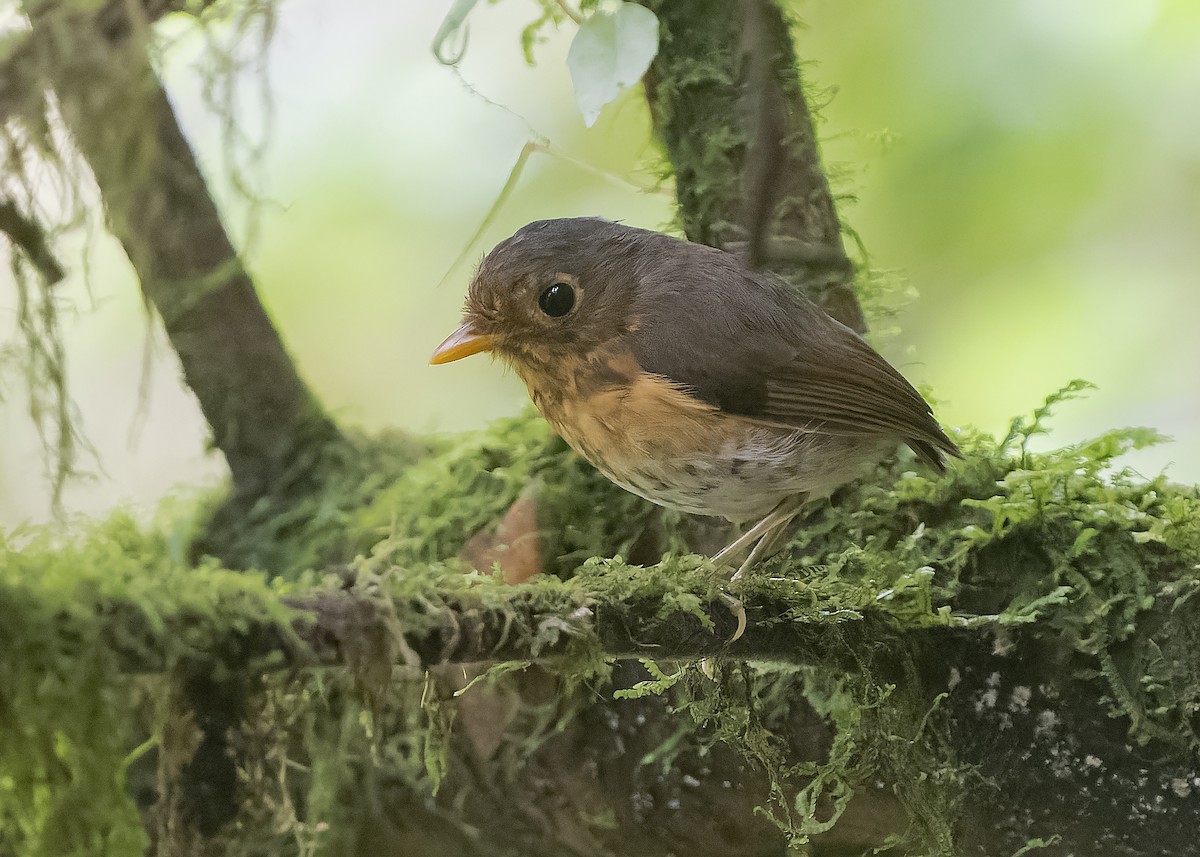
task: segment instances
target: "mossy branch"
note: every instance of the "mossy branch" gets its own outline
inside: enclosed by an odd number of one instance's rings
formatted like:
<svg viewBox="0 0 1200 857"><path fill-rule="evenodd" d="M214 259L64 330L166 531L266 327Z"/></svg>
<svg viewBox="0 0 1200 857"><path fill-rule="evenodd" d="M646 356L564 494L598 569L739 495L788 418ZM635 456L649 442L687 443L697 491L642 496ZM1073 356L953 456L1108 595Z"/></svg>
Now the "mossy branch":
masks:
<svg viewBox="0 0 1200 857"><path fill-rule="evenodd" d="M1132 843L1120 853L1183 855L1200 817L1191 779L1200 743L1200 574L1200 492L1111 470L1113 456L1156 439L1152 432L1128 429L1049 454L1027 452L1024 441L1039 430L1049 404L1032 423L1018 420L1004 442L964 438L969 457L940 479L924 478L900 460L809 517L785 555L742 583L751 621L746 637L729 647L733 619L719 597L723 577L705 559L687 554L643 568L618 559L563 561L567 581L548 574L516 587L451 560L473 529L515 498L536 471L545 481L548 510L564 497L569 520L539 519L536 534L552 556L601 554L603 542L630 541L654 515L644 506L620 505L617 489L579 463L535 418L503 421L481 436L457 439L374 490L347 541L365 545L344 576L290 590L265 578L182 563L172 527L150 531L119 517L74 546L51 537L0 545L0 680L0 714L33 730L37 741L0 730L0 769L46 778L62 812L76 797L60 777L59 744L94 747L97 722L109 741L68 779L91 783L89 827L131 822L110 772L127 751L132 688L163 683L148 675L263 679L277 719L255 724L272 736L241 746L290 770L290 755L333 753L340 783L368 764L347 762L342 707L330 710L329 685L339 684L338 707L359 699L371 718L418 717L380 729L427 744L422 769L457 779L437 800L451 807L457 787L476 798L491 776L584 789L587 806L627 807L614 796L658 764L603 768L603 785L579 776L578 753L627 756L620 743L648 734L634 758L666 753L672 777L704 782L680 786L689 824L700 824L717 805L754 841L779 841L752 808L761 805L798 832L831 818L820 794L858 795L839 811L890 818L884 825L838 824L822 835L864 851L912 824L919 842L951 841L968 853L1009 856L1031 838ZM479 663L539 664L510 675L507 692L534 693L575 706L554 742L530 750L500 689L490 685L457 695ZM22 818L44 818L48 810L0 788L0 803ZM181 735L174 757L184 788L188 749L219 729L211 717L202 737ZM679 832L665 828L644 840L644 853L678 852ZM470 734L438 738L430 721L438 704ZM896 799L882 809L865 782L894 782ZM476 803L468 818L492 831L499 809ZM430 702L420 685L438 676L458 679ZM514 743L512 766L490 755L502 732ZM297 719L302 736L290 740L275 733L279 717ZM711 761L715 741L750 754L750 768L733 754ZM513 823L529 837L555 836L536 819ZM86 716L46 720L39 712L85 706ZM373 732L353 741L360 759L377 752ZM446 761L437 741L452 741L464 760ZM692 853L738 853L718 839ZM647 658L667 668L640 672L631 658ZM335 750L312 743L332 729ZM606 721L630 722L628 733L607 728ZM628 853L613 835L607 853ZM676 751L711 773L702 777Z"/></svg>
<svg viewBox="0 0 1200 857"><path fill-rule="evenodd" d="M729 643L737 623L723 600L704 600L696 594L695 609L666 612L660 592L617 601L602 589L581 591L576 587L565 587L549 598L537 583L531 590L519 585L505 592L505 602L489 605L467 600L447 602L433 617L437 622L418 629L401 628L404 656L417 658L409 666L512 661L554 661L587 650L601 658L619 660L657 658L693 660L713 656L793 664L840 664L847 669L855 669L864 647L886 635L888 622L884 617L849 613L830 615L820 610L800 611L776 593L747 596L743 599L751 622L742 639ZM324 665L347 663L347 654L394 624L396 615L414 612L428 598L380 606L377 600L346 591L294 599L287 603L307 614L295 624L296 636L306 644L303 650L290 649L301 663L309 653ZM638 570L640 574L654 576L655 570ZM440 589L435 583L428 595Z"/></svg>
<svg viewBox="0 0 1200 857"><path fill-rule="evenodd" d="M801 82L787 21L779 5L771 0L676 2L672 0L642 0L658 15L662 29L659 52L644 81L655 130L671 158L683 227L689 239L744 253L752 265L767 267L806 292L836 318L861 333L867 325L851 285L854 269L842 246L841 225L821 162L813 120Z"/></svg>
<svg viewBox="0 0 1200 857"><path fill-rule="evenodd" d="M403 595L389 596L375 586L342 588L280 599L282 606L294 611L292 622L282 625L276 620L251 621L204 636L189 608L155 616L151 626L139 602L111 600L101 605L108 642L127 674L168 672L179 652L175 642L188 637L187 659L220 663L224 668L262 670L356 665L364 658L390 652L396 665L424 670L439 665L519 661L553 663L587 654L599 660L674 659L694 660L714 656L797 665L822 664L852 670L860 667L864 653L901 629L883 612L798 607L778 583L764 582L742 597L751 623L741 639L728 643L737 624L725 600L711 596L712 575L618 566L618 579L636 573L641 594L625 597L608 586L602 574L594 585L540 581L512 587L488 579L455 584L458 573L410 575L399 569L388 573L392 581L406 578Z"/></svg>

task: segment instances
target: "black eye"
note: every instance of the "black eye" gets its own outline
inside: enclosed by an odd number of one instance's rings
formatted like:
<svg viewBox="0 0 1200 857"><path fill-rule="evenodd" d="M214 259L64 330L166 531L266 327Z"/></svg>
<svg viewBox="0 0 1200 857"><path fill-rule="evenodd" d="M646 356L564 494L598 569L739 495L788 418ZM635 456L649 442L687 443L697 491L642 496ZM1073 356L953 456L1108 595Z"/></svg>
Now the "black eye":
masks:
<svg viewBox="0 0 1200 857"><path fill-rule="evenodd" d="M541 309L546 315L556 318L561 317L570 312L575 303L575 289L570 285L563 282L556 282L544 290L539 297L538 302Z"/></svg>

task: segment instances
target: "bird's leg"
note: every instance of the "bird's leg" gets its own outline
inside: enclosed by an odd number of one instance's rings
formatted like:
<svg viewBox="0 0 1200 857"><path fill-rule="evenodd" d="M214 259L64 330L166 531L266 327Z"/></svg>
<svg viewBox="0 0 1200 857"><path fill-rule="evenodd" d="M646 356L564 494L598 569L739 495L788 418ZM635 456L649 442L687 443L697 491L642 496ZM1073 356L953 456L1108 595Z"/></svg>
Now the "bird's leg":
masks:
<svg viewBox="0 0 1200 857"><path fill-rule="evenodd" d="M780 519L771 530L763 534L741 566L730 578L731 582L739 579L760 560L770 557L781 547L781 543L787 535L789 526L799 512L799 508L795 508L789 515Z"/></svg>
<svg viewBox="0 0 1200 857"><path fill-rule="evenodd" d="M743 549L748 544L754 541L754 546L744 562L730 578L731 582L736 581L762 558L771 554L777 548L780 539L805 502L805 495L796 495L784 499L763 519L712 558L715 563L722 562L729 556ZM736 630L727 642L732 643L743 635L747 626L747 617L743 602L727 591L722 598L737 620Z"/></svg>
<svg viewBox="0 0 1200 857"><path fill-rule="evenodd" d="M737 554L753 543L760 543L780 527L785 527L795 517L804 501L804 495L796 495L784 499L761 520L711 558L714 564L723 564L732 556ZM738 570L739 574L750 567L753 563L745 564ZM752 555L756 552L751 550Z"/></svg>

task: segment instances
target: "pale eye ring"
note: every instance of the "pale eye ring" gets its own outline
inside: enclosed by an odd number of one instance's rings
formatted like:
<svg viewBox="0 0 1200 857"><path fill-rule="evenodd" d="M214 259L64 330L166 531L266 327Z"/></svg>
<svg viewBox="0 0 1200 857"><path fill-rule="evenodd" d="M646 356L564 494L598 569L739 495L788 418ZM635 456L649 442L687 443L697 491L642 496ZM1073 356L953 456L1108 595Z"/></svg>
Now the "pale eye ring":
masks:
<svg viewBox="0 0 1200 857"><path fill-rule="evenodd" d="M542 312L552 318L559 318L566 315L574 308L576 301L575 288L567 282L558 281L542 291L538 299L538 305Z"/></svg>

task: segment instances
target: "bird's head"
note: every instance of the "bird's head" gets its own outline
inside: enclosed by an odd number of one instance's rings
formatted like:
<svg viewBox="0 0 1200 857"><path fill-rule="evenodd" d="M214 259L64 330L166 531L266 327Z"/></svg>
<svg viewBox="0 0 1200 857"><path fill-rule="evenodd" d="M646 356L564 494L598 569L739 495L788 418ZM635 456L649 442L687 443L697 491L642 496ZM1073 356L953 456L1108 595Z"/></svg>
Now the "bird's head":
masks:
<svg viewBox="0 0 1200 857"><path fill-rule="evenodd" d="M469 286L462 324L436 348L429 362L437 365L487 351L507 361L524 376L528 371L553 370L559 364L583 358L629 331L637 324L639 285L645 272L643 262L656 241L665 237L597 218L574 218L532 222L496 246L479 266Z"/></svg>

